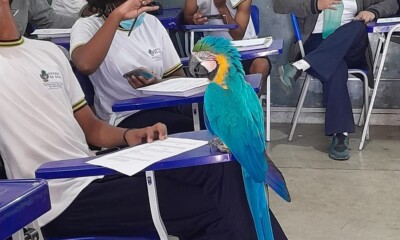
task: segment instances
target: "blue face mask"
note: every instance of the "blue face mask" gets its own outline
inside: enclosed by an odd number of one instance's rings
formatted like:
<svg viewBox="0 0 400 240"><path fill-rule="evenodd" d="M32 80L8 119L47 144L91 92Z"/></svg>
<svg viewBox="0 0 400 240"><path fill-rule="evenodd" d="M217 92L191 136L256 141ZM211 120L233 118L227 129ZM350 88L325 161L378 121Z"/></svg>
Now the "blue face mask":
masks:
<svg viewBox="0 0 400 240"><path fill-rule="evenodd" d="M124 20L120 22L120 26L125 30L129 31L131 28L135 20L135 18L133 19ZM145 14L143 13L137 17L137 18L134 29L138 28L143 22Z"/></svg>

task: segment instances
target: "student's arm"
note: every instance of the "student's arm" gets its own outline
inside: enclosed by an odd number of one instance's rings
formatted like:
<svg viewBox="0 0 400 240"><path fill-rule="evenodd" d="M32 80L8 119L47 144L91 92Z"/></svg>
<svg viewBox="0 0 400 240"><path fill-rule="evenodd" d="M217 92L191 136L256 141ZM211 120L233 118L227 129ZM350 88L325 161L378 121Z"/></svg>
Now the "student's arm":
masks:
<svg viewBox="0 0 400 240"><path fill-rule="evenodd" d="M203 13L198 9L197 2L196 0L186 0L185 2L183 15L185 24L203 24L207 22L207 18L205 18Z"/></svg>
<svg viewBox="0 0 400 240"><path fill-rule="evenodd" d="M78 69L78 70L87 75L94 73L99 67L105 58L108 52L119 24L122 20L136 18L140 13L144 12L157 10L158 6L150 7L146 6L142 7L141 2L147 4L151 2L151 0L128 0L111 12L104 24L89 42L72 50L71 58L73 62Z"/></svg>
<svg viewBox="0 0 400 240"><path fill-rule="evenodd" d="M10 7L9 0L0 0L0 30L1 28L0 35L0 40L5 41L11 41L16 40L20 38L20 34L13 19L13 18Z"/></svg>
<svg viewBox="0 0 400 240"><path fill-rule="evenodd" d="M47 0L29 0L29 14L30 18L29 21L37 28L71 28L78 18L78 17L67 16L58 14L52 9Z"/></svg>
<svg viewBox="0 0 400 240"><path fill-rule="evenodd" d="M378 3L368 6L365 10L373 13L375 18L384 17L388 17L392 15L396 14L399 8L399 5L397 0L385 0ZM359 13L366 12L364 11L363 11Z"/></svg>
<svg viewBox="0 0 400 240"><path fill-rule="evenodd" d="M294 13L298 17L303 18L315 14L319 14L322 10L327 9L334 9L334 5L341 2L340 0L273 0L273 8L275 13L284 14Z"/></svg>
<svg viewBox="0 0 400 240"><path fill-rule="evenodd" d="M243 39L249 22L250 16L251 5L252 1L250 0L245 0L241 3L239 5L237 8L237 12L234 18L231 15L226 5L226 0L213 0L215 5L221 14L225 15L226 16L226 20L228 24L237 24L238 28L230 30L229 32L231 36L234 40L239 40Z"/></svg>
<svg viewBox="0 0 400 240"><path fill-rule="evenodd" d="M96 146L109 148L114 147L126 145L130 145L131 146L140 144L146 142L151 142L154 140L159 139L164 140L167 136L167 130L165 125L160 123L145 128L135 129L131 129L127 131L127 129L112 126L105 122L100 120L96 117L88 106L85 106L74 113L75 118L81 127L85 134L87 142ZM127 140L125 143L125 139Z"/></svg>

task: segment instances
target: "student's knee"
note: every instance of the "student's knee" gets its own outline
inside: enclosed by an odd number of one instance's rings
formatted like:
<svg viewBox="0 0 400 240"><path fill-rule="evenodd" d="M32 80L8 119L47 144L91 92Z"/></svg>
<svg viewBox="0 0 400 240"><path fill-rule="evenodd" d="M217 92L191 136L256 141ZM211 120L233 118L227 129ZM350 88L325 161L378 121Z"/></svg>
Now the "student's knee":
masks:
<svg viewBox="0 0 400 240"><path fill-rule="evenodd" d="M268 60L269 59L263 58L255 58L250 67L250 71L249 71L251 74L256 73L260 73L264 76L265 76L269 75L270 69L270 64Z"/></svg>
<svg viewBox="0 0 400 240"><path fill-rule="evenodd" d="M367 33L366 26L363 21L350 21L352 22L348 23L352 33L355 34L359 35L361 37L367 36Z"/></svg>

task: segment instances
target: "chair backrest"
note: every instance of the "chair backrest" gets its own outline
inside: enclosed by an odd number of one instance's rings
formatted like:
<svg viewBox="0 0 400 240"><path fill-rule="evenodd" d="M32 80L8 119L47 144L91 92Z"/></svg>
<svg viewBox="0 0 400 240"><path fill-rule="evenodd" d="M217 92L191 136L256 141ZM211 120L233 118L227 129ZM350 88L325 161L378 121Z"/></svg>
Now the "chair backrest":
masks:
<svg viewBox="0 0 400 240"><path fill-rule="evenodd" d="M251 5L251 17L255 30L255 31L258 36L260 30L259 21L260 23L259 18L259 10L257 6L255 5Z"/></svg>

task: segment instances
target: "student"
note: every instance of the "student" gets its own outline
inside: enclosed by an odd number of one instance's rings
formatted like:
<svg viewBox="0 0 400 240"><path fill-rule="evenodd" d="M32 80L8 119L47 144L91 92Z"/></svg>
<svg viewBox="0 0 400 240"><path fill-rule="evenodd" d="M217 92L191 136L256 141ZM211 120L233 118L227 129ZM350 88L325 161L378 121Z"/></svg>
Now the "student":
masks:
<svg viewBox="0 0 400 240"><path fill-rule="evenodd" d="M21 34L25 34L29 22L32 26L32 27L40 29L41 28L71 28L73 24L74 24L78 17L74 17L61 15L57 14L50 6L47 0L13 0L11 7L14 17L17 26Z"/></svg>
<svg viewBox="0 0 400 240"><path fill-rule="evenodd" d="M94 87L95 96L94 105L98 116L105 121L109 121L112 114L112 105L118 100L143 96L136 88L152 84L170 77L184 76L180 59L164 27L156 17L145 13L140 15L135 23L135 27L129 36L129 31L134 21L131 16L126 16L127 6L124 1L116 0L88 0L88 7L98 9L99 14L78 20L72 29L71 38L71 53L73 64L83 73L88 75ZM162 122L166 124L170 133L193 131L193 123L192 119L183 115L175 108L160 108L158 109L127 112L117 120L118 125L124 127L140 127L150 125L156 122ZM142 66L153 76L148 79L140 76L131 75L124 77L127 72L141 68ZM127 20L121 21L122 17Z"/></svg>
<svg viewBox="0 0 400 240"><path fill-rule="evenodd" d="M322 82L324 97L323 101L326 108L325 121L325 135L334 135L329 150L329 157L335 160L349 160L349 151L348 147L349 141L348 133L355 133L355 128L351 103L347 87L348 73L348 68L356 68L367 69L368 65L365 55L368 44L368 38L365 24L380 17L386 17L396 13L398 6L396 0L294 0L273 0L274 12L283 14L294 13L298 18L303 37L306 56L302 59L293 63L285 65L282 83L291 92L293 83L305 71ZM344 7L340 22L340 26L330 35L324 39L322 38L324 15L324 10L330 9L335 10L342 2ZM368 69L370 73L372 76L372 69Z"/></svg>
<svg viewBox="0 0 400 240"><path fill-rule="evenodd" d="M207 23L212 24L237 24L238 28L230 30L229 32L222 31L214 32L205 32L205 35L210 35L221 36L229 39L236 40L257 38L252 20L250 16L251 12L251 0L236 1L232 0L186 0L184 8L184 21L188 24L203 24ZM266 85L265 83L266 79L270 72L271 65L268 58L258 58L254 59L242 61L246 74L261 73L263 80L262 88L260 92L264 94ZM213 15L216 14L221 14L223 19L207 19L206 15Z"/></svg>
<svg viewBox="0 0 400 240"><path fill-rule="evenodd" d="M167 133L164 125L159 123L142 129L124 129L111 126L96 118L84 101L84 96L67 60L57 46L45 41L40 41L22 38L14 23L8 0L0 0L0 81L2 85L0 89L0 122L2 129L0 136L0 153L4 160L8 178L34 178L34 172L42 163L55 160L87 157L92 155L87 146L86 141L99 146L110 147L128 144L132 146L157 139L164 139ZM246 199L240 166L235 162L231 162L198 167L156 172L159 201L162 216L169 233L183 239L219 239L232 239L255 240L256 236L253 222ZM87 177L71 179L48 180L52 209L38 220L45 237L110 236L130 236L137 230L153 229L144 174L138 174L132 177L122 175ZM153 9L140 4L148 4L150 0L129 0L124 3L125 12L114 20L120 21Z"/></svg>

